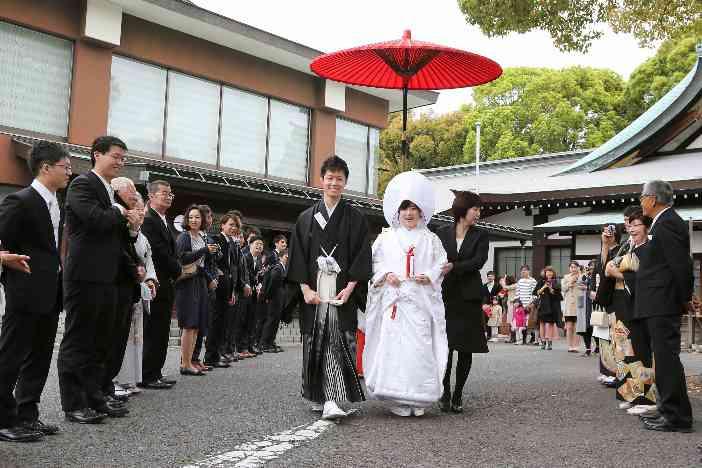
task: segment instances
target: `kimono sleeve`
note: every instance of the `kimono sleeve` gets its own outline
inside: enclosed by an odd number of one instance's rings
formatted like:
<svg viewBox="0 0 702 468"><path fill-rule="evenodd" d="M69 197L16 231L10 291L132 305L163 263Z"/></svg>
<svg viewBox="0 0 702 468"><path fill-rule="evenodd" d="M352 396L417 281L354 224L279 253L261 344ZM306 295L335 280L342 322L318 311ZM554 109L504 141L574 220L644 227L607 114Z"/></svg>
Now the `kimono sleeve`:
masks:
<svg viewBox="0 0 702 468"><path fill-rule="evenodd" d="M433 264L431 270L425 273L431 280L435 286L440 286L441 282L443 278L441 268L447 261L447 254L439 237L435 234L431 232Z"/></svg>
<svg viewBox="0 0 702 468"><path fill-rule="evenodd" d="M348 271L349 281L355 281L365 283L370 279L372 272L372 260L371 245L369 241L368 226L367 219L357 211L353 210L353 215L349 236L349 250L352 254Z"/></svg>
<svg viewBox="0 0 702 468"><path fill-rule="evenodd" d="M313 283L309 277L308 254L309 244L308 246L307 231L305 228L306 223L305 219L312 216L306 211L300 215L294 229L290 240L289 251L288 269L287 276L288 280L295 283L312 285Z"/></svg>

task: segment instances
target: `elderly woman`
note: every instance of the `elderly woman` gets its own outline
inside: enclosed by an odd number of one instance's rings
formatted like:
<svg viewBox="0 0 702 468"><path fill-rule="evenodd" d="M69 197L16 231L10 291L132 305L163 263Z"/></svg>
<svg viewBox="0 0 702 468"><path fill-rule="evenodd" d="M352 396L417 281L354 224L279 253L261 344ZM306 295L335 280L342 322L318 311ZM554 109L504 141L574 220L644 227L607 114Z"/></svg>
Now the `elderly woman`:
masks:
<svg viewBox="0 0 702 468"><path fill-rule="evenodd" d="M142 381L143 337L144 314L149 312L150 301L155 298L156 292L157 277L153 261L151 247L145 235L140 232L134 245L136 253L143 265L144 271L144 280L140 285L140 297L133 306L131 324L122 365L118 375L117 380L124 389L128 389L128 393L140 393L135 384ZM136 197L136 203L134 209L140 213L140 224L144 222L145 206L142 196L137 192Z"/></svg>
<svg viewBox="0 0 702 468"><path fill-rule="evenodd" d="M489 239L488 233L475 225L480 217L482 202L479 196L472 192L456 192L452 207L454 223L439 229L437 233L447 254L449 263L443 269L446 276L442 286L442 295L445 306L449 351L449 355L443 381L443 394L440 401L441 411L459 413L463 412L462 395L464 387L471 369L473 353L487 353L488 349L485 334L485 315L482 309L482 282L480 272L488 257ZM455 350L458 355L454 388L451 392L452 355Z"/></svg>
<svg viewBox="0 0 702 468"><path fill-rule="evenodd" d="M605 274L616 280L616 291L624 291L614 296L616 308L616 321L613 328L613 338L614 356L618 363L616 376L617 380L617 399L621 401L620 408L629 410L629 414L640 414L656 409L656 399L653 390L654 378L651 347L641 329L643 325L641 321L634 320L634 306L636 290L636 278L639 264L638 255L646 246L648 231L652 220L644 215L641 210L629 215L628 228L633 248L622 256L616 257L607 264Z"/></svg>
<svg viewBox="0 0 702 468"><path fill-rule="evenodd" d="M181 362L180 371L181 375L198 376L206 375L202 370L194 366L192 358L198 333L207 334L208 309L209 305L207 277L205 270L205 260L216 253L217 249L216 245L207 245L201 233L205 221L206 215L198 205L191 205L185 212L182 224L183 230L176 241L177 255L183 267L183 271L175 286L175 304L179 325L182 330L181 339Z"/></svg>
<svg viewBox="0 0 702 468"><path fill-rule="evenodd" d="M373 271L366 310L366 338L363 356L366 384L370 397L393 402L391 412L399 416L423 416L425 408L437 402L442 393L442 379L448 352L444 307L440 294L443 277L442 270L446 263L446 254L438 237L426 227L434 211L434 194L430 182L422 175L412 172L398 174L389 184L384 196L384 212L390 228L383 231L374 242L372 259Z"/></svg>

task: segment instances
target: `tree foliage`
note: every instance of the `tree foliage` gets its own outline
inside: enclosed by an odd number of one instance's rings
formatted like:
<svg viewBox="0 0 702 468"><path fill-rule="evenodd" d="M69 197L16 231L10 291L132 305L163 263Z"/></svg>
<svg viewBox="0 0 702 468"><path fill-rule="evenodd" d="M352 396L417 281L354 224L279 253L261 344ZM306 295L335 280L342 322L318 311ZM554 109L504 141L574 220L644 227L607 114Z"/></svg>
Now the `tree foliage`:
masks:
<svg viewBox="0 0 702 468"><path fill-rule="evenodd" d="M624 117L630 121L636 118L657 101L684 78L691 69L697 59L697 55L695 49L696 45L702 41L702 33L693 32L685 37L664 42L660 47L655 55L639 66L631 75L624 94Z"/></svg>
<svg viewBox="0 0 702 468"><path fill-rule="evenodd" d="M522 33L539 29L548 31L558 49L565 51L587 52L593 41L603 36L603 25L608 23L614 32L632 33L645 47L659 41L702 30L702 2L698 0L458 0L459 7L469 24L476 25L489 37L503 36L513 32Z"/></svg>

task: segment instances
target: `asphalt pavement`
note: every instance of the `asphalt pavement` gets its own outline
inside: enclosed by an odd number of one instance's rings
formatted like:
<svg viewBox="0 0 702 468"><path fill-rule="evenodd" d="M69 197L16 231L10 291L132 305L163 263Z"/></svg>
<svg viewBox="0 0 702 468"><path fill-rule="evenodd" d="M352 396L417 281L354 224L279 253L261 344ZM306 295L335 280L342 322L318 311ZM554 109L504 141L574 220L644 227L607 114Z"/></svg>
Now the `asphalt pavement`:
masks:
<svg viewBox="0 0 702 468"><path fill-rule="evenodd" d="M433 408L423 418L399 418L391 415L382 402L365 402L354 406L361 411L338 425L331 426L310 440L289 446L265 466L269 467L454 467L475 466L526 467L598 466L677 467L702 466L702 455L696 447L702 442L702 422L696 422L694 434L653 433L643 429L637 418L618 410L613 391L597 384L597 359L566 353L562 341L550 352L533 347L491 342L489 354L476 356L465 394L465 414L448 416ZM268 354L236 363L229 369L217 369L204 377L182 377L172 390L148 390L130 400L131 414L124 418L107 420L104 424L84 426L65 422L61 412L54 364L42 401L42 420L59 424L62 433L31 444L0 443L0 466L5 467L133 467L176 467L197 464L241 446L293 428L313 425L318 417L300 397L301 346L289 345L284 353ZM702 354L683 354L688 375L702 374ZM169 349L167 369L175 376L178 363L178 348ZM702 416L702 399L697 395L692 397L694 413ZM216 466L235 466L235 461L219 461Z"/></svg>

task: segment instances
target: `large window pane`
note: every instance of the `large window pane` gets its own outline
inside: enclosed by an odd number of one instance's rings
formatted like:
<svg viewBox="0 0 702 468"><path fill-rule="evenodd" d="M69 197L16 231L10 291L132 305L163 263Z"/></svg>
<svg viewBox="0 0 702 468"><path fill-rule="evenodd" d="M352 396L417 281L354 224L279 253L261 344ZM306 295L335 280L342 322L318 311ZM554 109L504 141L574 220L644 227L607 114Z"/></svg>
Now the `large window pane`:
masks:
<svg viewBox="0 0 702 468"><path fill-rule="evenodd" d="M366 192L367 180L368 142L368 127L339 118L336 118L336 127L335 153L347 162L349 169L349 178L346 189L361 192Z"/></svg>
<svg viewBox="0 0 702 468"><path fill-rule="evenodd" d="M67 136L70 89L72 70L72 42L3 22L0 22L0 125L24 129L36 132L59 136Z"/></svg>
<svg viewBox="0 0 702 468"><path fill-rule="evenodd" d="M373 195L377 194L378 184L378 166L380 159L380 130L376 128L370 128L369 135L369 142L370 152L368 168L368 176L369 184L368 193Z"/></svg>
<svg viewBox="0 0 702 468"><path fill-rule="evenodd" d="M166 156L173 157L215 165L217 161L217 154L220 86L214 83L169 71L166 134Z"/></svg>
<svg viewBox="0 0 702 468"><path fill-rule="evenodd" d="M230 88L224 87L223 92L220 159L220 166L263 174L265 169L268 105L267 98Z"/></svg>
<svg viewBox="0 0 702 468"><path fill-rule="evenodd" d="M305 182L307 178L308 135L309 113L307 109L271 99L268 174L271 176L282 177Z"/></svg>
<svg viewBox="0 0 702 468"><path fill-rule="evenodd" d="M131 149L160 155L163 150L163 127L165 104L166 76L166 70L155 66L145 64L113 55L112 63L108 126L108 133L122 138Z"/></svg>

